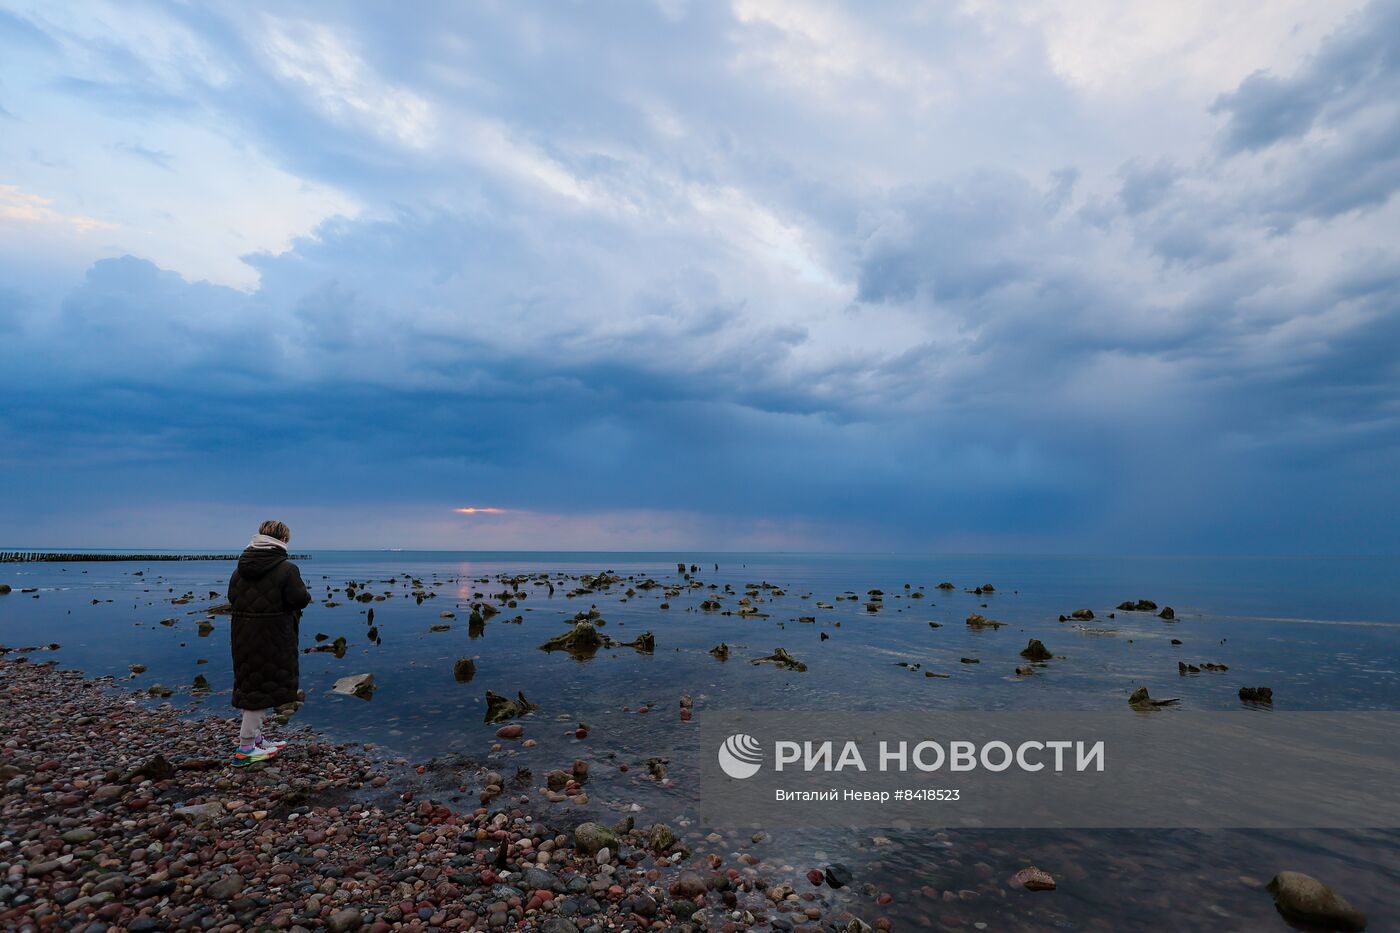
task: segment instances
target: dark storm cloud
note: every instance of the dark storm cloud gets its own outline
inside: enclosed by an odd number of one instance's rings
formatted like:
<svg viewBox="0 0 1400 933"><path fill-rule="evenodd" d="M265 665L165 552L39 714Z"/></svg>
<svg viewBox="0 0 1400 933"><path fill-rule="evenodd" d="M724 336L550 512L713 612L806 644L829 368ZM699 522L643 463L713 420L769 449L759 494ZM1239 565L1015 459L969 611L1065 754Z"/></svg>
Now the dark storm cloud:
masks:
<svg viewBox="0 0 1400 933"><path fill-rule="evenodd" d="M413 18L369 6L301 10L143 5L132 29L0 14L0 39L34 74L11 109L109 131L96 166L81 149L0 191L0 217L21 225L0 254L5 413L0 420L0 477L16 503L0 532L84 510L266 502L269 475L287 502L321 510L320 518L371 542L383 510L442 511L470 500L558 517L634 509L801 527L787 540L806 547L1051 547L1061 550L1385 550L1400 541L1378 514L1397 497L1384 472L1397 461L1397 264L1390 196L1399 181L1396 106L1395 4L1373 4L1295 68L1232 78L1214 107L1219 145L1198 99L1174 115L1201 135L1178 151L1141 151L1131 126L1115 136L1115 109L1067 84L1025 25L993 28L954 10L791 9L754 3L590 8L424 7ZM188 271L217 249L234 250L253 279L240 283ZM198 222L166 220L193 204Z"/></svg>

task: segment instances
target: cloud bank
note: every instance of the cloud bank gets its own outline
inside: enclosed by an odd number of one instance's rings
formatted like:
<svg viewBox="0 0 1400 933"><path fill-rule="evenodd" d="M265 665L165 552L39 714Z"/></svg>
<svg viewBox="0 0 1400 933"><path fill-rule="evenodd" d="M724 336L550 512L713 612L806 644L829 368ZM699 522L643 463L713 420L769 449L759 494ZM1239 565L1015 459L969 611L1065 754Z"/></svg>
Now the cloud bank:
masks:
<svg viewBox="0 0 1400 933"><path fill-rule="evenodd" d="M1235 553L1395 553L1400 459L1400 207L1400 3L1292 3L1134 10L1111 4L865 6L676 0L592 9L433 5L408 18L356 7L0 4L0 339L0 484L9 492L0 527L5 545L211 546L269 514L294 517L305 546L879 549Z"/></svg>

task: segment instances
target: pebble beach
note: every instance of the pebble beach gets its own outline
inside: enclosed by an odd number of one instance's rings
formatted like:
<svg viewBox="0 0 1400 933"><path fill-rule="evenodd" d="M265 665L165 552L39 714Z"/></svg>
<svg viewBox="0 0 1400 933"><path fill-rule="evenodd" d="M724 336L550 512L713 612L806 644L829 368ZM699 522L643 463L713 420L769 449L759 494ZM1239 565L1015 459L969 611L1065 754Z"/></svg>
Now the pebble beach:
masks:
<svg viewBox="0 0 1400 933"><path fill-rule="evenodd" d="M6 715L0 732L4 835L0 840L0 926L17 930L218 930L225 933L249 929L407 930L537 929L549 932L664 929L688 922L730 929L760 923L796 930L824 914L809 882L804 896L744 865L728 867L717 856L685 851L666 825L608 827L559 815L544 820L530 804L528 776L518 775L491 806L448 803L463 790L429 767L377 758L366 749L328 742L304 727L286 732L291 746L272 761L245 768L229 767L224 756L233 722L212 714L190 718L177 702L153 707L104 678L89 679L44 660L40 649L0 659Z"/></svg>

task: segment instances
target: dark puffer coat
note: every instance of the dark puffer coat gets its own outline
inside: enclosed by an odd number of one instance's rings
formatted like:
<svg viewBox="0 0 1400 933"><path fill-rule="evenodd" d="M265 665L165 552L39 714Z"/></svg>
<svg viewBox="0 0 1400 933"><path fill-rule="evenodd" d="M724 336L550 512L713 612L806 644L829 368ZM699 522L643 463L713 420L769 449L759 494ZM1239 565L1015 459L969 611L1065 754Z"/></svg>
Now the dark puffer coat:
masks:
<svg viewBox="0 0 1400 933"><path fill-rule="evenodd" d="M302 610L312 601L297 567L280 548L248 548L242 554L229 583L228 598L232 608L231 643L234 672L233 706L247 710L263 710L296 700L299 683L299 623Z"/></svg>

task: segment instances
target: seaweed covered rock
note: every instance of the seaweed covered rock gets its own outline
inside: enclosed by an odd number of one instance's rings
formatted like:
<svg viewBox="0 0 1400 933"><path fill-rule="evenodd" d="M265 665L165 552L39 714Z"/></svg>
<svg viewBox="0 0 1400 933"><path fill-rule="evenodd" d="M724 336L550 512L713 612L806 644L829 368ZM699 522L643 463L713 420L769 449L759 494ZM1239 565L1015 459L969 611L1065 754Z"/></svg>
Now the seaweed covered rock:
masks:
<svg viewBox="0 0 1400 933"><path fill-rule="evenodd" d="M619 643L624 647L631 647L642 653L650 654L654 652L655 648L655 638L653 632L647 631L642 633L637 639L631 642Z"/></svg>
<svg viewBox="0 0 1400 933"><path fill-rule="evenodd" d="M808 669L804 663L794 659L784 648L777 648L773 654L765 657L753 660L753 664L773 663L780 668L804 673Z"/></svg>
<svg viewBox="0 0 1400 933"><path fill-rule="evenodd" d="M968 627L975 630L988 629L996 629L1002 627L1005 623L992 619L988 619L980 614L974 613L967 616L966 623Z"/></svg>
<svg viewBox="0 0 1400 933"><path fill-rule="evenodd" d="M613 831L598 823L592 822L585 822L578 825L575 830L575 847L584 854L592 855L604 849L610 849L616 853L620 844L617 836Z"/></svg>
<svg viewBox="0 0 1400 933"><path fill-rule="evenodd" d="M531 711L539 709L538 704L531 703L524 697L523 692L518 692L515 700L487 690L485 697L487 705L484 722L489 724L506 721L526 714Z"/></svg>
<svg viewBox="0 0 1400 933"><path fill-rule="evenodd" d="M593 656L605 643L604 638L589 621L577 622L569 631L548 640L538 647L545 651L566 651L577 657L585 658Z"/></svg>

